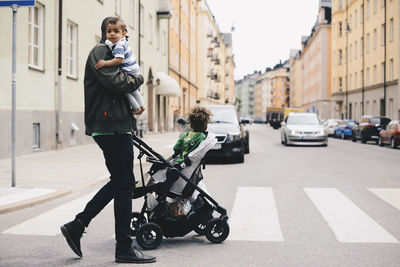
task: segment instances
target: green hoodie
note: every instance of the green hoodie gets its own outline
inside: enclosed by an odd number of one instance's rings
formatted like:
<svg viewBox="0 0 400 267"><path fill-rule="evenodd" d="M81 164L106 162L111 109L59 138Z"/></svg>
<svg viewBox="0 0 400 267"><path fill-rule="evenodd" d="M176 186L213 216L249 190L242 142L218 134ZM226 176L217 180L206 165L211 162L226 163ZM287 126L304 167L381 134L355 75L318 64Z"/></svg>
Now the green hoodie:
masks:
<svg viewBox="0 0 400 267"><path fill-rule="evenodd" d="M191 152L197 148L200 144L200 143L206 139L206 135L205 134L201 132L197 132L189 131L189 132L181 136L173 148L176 154L180 154L175 160L175 162L180 163L184 162L184 158Z"/></svg>

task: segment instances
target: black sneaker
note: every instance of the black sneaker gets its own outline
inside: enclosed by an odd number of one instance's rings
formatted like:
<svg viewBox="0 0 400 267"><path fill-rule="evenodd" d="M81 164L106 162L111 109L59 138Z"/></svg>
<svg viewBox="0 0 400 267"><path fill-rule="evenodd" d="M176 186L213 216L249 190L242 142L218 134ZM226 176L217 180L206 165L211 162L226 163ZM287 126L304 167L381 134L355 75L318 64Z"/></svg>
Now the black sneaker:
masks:
<svg viewBox="0 0 400 267"><path fill-rule="evenodd" d="M132 245L128 247L123 247L116 245L115 258L115 262L118 263L152 263L156 261L156 257L145 255L134 246Z"/></svg>
<svg viewBox="0 0 400 267"><path fill-rule="evenodd" d="M80 257L82 257L82 253L80 244L80 240L85 229L83 225L80 221L76 219L60 227L60 229L63 235L66 239L68 244L75 254L79 256Z"/></svg>

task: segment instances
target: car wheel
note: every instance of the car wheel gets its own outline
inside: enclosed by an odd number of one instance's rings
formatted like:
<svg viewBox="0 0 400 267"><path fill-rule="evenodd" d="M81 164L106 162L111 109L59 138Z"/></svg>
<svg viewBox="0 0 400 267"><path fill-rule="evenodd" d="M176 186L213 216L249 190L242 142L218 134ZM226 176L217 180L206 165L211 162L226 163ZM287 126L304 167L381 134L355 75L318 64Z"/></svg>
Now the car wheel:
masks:
<svg viewBox="0 0 400 267"><path fill-rule="evenodd" d="M344 139L345 139L344 131L343 133L342 131L341 138Z"/></svg>
<svg viewBox="0 0 400 267"><path fill-rule="evenodd" d="M397 144L394 138L392 136L391 141L391 147L395 149L395 147L396 149L398 145Z"/></svg>
<svg viewBox="0 0 400 267"><path fill-rule="evenodd" d="M287 146L288 146L288 144L286 134L284 136L284 145Z"/></svg>
<svg viewBox="0 0 400 267"><path fill-rule="evenodd" d="M352 132L352 142L356 142L357 140L355 134L355 132Z"/></svg>
<svg viewBox="0 0 400 267"><path fill-rule="evenodd" d="M367 141L367 139L365 135L361 133L361 143L365 144Z"/></svg>
<svg viewBox="0 0 400 267"><path fill-rule="evenodd" d="M379 146L383 146L384 144L383 145L382 140L380 136L379 136L378 140L378 144Z"/></svg>
<svg viewBox="0 0 400 267"><path fill-rule="evenodd" d="M245 154L249 154L249 140L247 137L245 147Z"/></svg>
<svg viewBox="0 0 400 267"><path fill-rule="evenodd" d="M241 155L236 158L237 163L244 163L244 153L241 154Z"/></svg>

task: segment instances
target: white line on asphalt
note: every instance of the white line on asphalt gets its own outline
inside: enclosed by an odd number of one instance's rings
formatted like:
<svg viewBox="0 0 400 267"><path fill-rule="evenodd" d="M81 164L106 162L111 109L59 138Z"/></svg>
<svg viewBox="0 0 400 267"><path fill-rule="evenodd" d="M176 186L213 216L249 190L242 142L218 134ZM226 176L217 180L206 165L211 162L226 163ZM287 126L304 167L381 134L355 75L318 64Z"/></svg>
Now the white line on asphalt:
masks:
<svg viewBox="0 0 400 267"><path fill-rule="evenodd" d="M7 195L0 197L0 206L8 205L11 204L24 201L30 199L31 199L55 192L56 191L55 189L39 188L25 189L17 188L10 188Z"/></svg>
<svg viewBox="0 0 400 267"><path fill-rule="evenodd" d="M239 187L236 196L229 221L231 231L228 240L254 241L284 241L280 225L272 188L268 187Z"/></svg>
<svg viewBox="0 0 400 267"><path fill-rule="evenodd" d="M398 243L398 241L381 226L377 223L359 208L336 188L304 188L304 190L308 196L312 201L333 231L336 237L339 242L355 242L378 243Z"/></svg>
<svg viewBox="0 0 400 267"><path fill-rule="evenodd" d="M382 199L396 208L400 210L400 188L369 188L366 190L368 190L377 196Z"/></svg>
<svg viewBox="0 0 400 267"><path fill-rule="evenodd" d="M51 210L31 219L6 230L2 233L20 235L33 235L52 236L60 234L60 226L64 224L69 221L73 220L76 214L84 209L87 202L93 197L96 192L92 192L82 197L66 203L58 207Z"/></svg>

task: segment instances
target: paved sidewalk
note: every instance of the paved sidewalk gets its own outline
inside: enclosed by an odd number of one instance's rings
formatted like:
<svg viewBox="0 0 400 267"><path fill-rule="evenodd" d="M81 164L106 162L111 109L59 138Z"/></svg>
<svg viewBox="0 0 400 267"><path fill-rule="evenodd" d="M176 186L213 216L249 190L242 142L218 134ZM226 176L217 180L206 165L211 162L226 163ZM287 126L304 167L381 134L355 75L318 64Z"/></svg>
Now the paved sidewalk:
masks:
<svg viewBox="0 0 400 267"><path fill-rule="evenodd" d="M16 157L16 187L11 187L11 159L9 158L0 160L0 214L22 208L34 205L48 200L65 195L81 188L89 186L108 179L109 175L104 163L104 159L100 149L93 141L93 144L77 146L55 151L37 152L30 154ZM145 142L157 152L166 157L172 154L172 148L178 137L179 132L170 132L168 133L152 133L145 136L142 140ZM140 180L138 164L140 163L136 158L138 153L135 148L135 170L136 180Z"/></svg>

